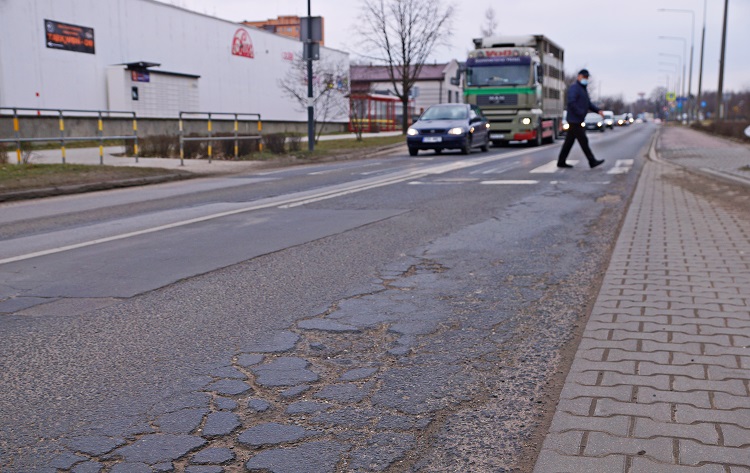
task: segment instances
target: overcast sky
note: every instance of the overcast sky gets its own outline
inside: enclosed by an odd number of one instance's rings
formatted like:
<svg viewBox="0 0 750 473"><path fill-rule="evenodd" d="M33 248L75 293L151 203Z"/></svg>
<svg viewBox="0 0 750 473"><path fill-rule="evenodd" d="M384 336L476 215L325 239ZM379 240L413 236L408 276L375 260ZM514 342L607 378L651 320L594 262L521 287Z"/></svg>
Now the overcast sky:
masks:
<svg viewBox="0 0 750 473"><path fill-rule="evenodd" d="M686 77L689 73L691 37L691 15L687 13L657 12L659 8L691 10L695 12L694 52L692 86L693 95L697 93L704 0L514 0L474 0L470 2L451 1L456 9L450 46L437 49L432 59L440 63L452 59L465 60L467 51L473 47L472 38L479 37L486 9L491 7L495 10L499 34L545 34L565 50L565 70L572 74L584 66L590 70L595 87L593 97L620 95L627 101L634 101L642 91L648 96L658 86L666 86L669 74L670 89L682 71L677 64L683 54L683 41L659 39L660 35L686 38ZM724 91L750 90L750 0L729 0ZM263 20L281 15L307 15L307 0L159 0L231 21ZM312 0L312 16L324 16L326 46L349 52L354 59L362 49L358 43L357 26L363 0ZM717 90L724 0L706 0L707 6L703 82L703 90Z"/></svg>

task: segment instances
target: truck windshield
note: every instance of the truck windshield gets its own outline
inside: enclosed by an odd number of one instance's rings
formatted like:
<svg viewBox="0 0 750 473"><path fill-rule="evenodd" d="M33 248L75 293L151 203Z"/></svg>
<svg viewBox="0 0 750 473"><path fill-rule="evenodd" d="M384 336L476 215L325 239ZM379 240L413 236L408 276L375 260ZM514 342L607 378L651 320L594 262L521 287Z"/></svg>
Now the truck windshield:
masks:
<svg viewBox="0 0 750 473"><path fill-rule="evenodd" d="M502 65L492 66L470 67L467 70L467 86L488 86L511 85L525 85L529 83L530 77L530 65L522 64L524 65Z"/></svg>

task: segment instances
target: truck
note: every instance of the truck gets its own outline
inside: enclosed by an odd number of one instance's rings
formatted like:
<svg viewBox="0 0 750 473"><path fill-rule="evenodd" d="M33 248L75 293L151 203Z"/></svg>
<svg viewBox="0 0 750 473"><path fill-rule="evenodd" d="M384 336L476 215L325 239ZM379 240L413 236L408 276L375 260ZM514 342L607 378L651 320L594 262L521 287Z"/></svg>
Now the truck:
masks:
<svg viewBox="0 0 750 473"><path fill-rule="evenodd" d="M538 146L545 142L553 142L562 131L565 87L563 71L564 50L544 35L525 35L521 36L497 36L473 39L475 49L469 52L466 63L452 83L459 86L462 76L464 101L478 106L490 123L490 138L494 146L505 146L511 141L524 141L533 146Z"/></svg>

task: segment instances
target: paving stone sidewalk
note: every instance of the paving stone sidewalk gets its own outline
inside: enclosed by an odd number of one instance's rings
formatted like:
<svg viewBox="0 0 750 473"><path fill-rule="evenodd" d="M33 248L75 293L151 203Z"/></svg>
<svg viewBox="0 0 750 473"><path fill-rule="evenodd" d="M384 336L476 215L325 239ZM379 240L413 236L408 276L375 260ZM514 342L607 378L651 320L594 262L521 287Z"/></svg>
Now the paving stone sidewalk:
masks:
<svg viewBox="0 0 750 473"><path fill-rule="evenodd" d="M646 162L600 291L560 397L560 401L533 472L538 473L586 472L750 473L750 220L727 208L717 206L666 177L675 170L663 161ZM678 159L680 149L690 149L695 166L711 166L721 156L737 152L728 142L723 148L715 142L683 133L673 133L667 128L660 137L660 155L668 154L670 160Z"/></svg>

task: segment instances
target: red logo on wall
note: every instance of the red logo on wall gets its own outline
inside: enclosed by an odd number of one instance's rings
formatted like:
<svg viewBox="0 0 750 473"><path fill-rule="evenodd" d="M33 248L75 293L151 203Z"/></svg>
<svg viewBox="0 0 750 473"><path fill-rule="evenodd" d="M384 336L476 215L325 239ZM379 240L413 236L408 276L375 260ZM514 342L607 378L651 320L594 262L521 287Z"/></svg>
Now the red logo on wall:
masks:
<svg viewBox="0 0 750 473"><path fill-rule="evenodd" d="M232 55L235 55L250 58L254 58L254 52L252 42L249 33L244 29L240 28L235 32L232 44Z"/></svg>

